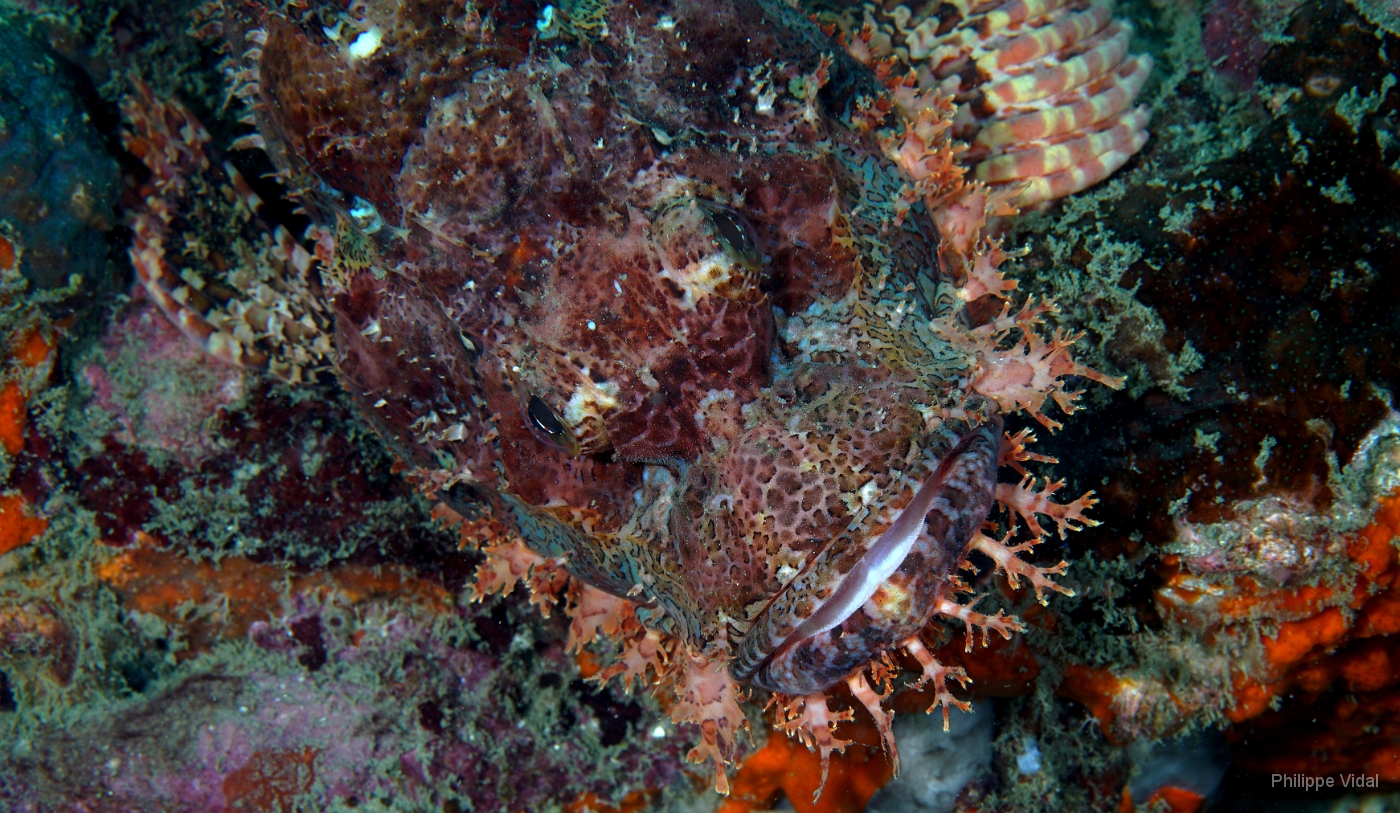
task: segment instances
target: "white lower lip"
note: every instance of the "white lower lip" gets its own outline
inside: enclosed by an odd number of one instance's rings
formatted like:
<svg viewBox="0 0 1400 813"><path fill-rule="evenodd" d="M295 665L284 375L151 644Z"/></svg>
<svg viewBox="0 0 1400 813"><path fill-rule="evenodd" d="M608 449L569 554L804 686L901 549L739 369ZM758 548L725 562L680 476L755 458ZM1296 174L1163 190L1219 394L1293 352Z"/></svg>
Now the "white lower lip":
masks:
<svg viewBox="0 0 1400 813"><path fill-rule="evenodd" d="M949 467L959 458L964 450L961 446L945 457L919 488L912 499L886 531L880 536L852 570L848 572L833 594L787 638L780 650L840 625L864 605L885 581L898 570L921 532L924 521L945 481Z"/></svg>

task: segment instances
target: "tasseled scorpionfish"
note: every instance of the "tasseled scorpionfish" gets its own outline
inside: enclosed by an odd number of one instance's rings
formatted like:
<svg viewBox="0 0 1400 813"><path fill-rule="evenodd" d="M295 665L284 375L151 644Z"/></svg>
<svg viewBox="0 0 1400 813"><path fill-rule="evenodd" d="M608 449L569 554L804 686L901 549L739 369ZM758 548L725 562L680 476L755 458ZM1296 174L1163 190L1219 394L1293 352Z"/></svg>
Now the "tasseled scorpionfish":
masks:
<svg viewBox="0 0 1400 813"><path fill-rule="evenodd" d="M1000 245L983 234L988 217L1011 214L1024 182L988 188L965 171L955 130L976 137L977 100L931 73L921 79L872 53L873 42L912 64L919 58L891 44L890 19L948 34L940 76L967 79L1001 46L1021 55L1020 71L1055 91L1002 95L1026 103L1021 120L1116 93L1127 101L1069 121L1086 131L996 147L1046 176L1141 147L1140 129L1062 154L1055 144L1117 128L1137 88L1114 83L1119 61L1101 59L1062 82L1049 81L1107 38L1103 13L1082 3L1018 0L991 11L942 3L938 19L870 7L884 29L833 35L781 0L577 0L556 4L423 0L223 1L204 8L200 32L224 44L231 87L255 129L233 146L264 148L313 224L303 245L281 228L257 238L259 198L184 108L138 87L127 106L129 147L150 166L158 193L135 218L133 260L143 281L176 323L217 355L294 380L331 367L397 450L484 544L478 590L508 589L520 580L566 599L577 647L605 635L621 642L609 675L674 691L673 717L699 723L704 740L691 757L713 756L720 787L745 717L736 700L744 684L775 693L778 725L828 754L842 746L823 692L845 681L893 744L877 684L890 682L898 649L916 658L946 713L962 671L938 664L920 638L935 617L1010 635L1017 620L972 612L959 572L975 549L1041 594L1065 566L1038 567L1018 557L1044 535L1038 516L1072 529L1092 499L1057 505L1029 481L998 484L999 464L1022 470L1029 433L1005 434L1002 415L1022 409L1052 429L1046 398L1072 411L1066 375L1117 384L1070 359L1071 336L1048 333L1041 319L1054 305L1026 303L976 325L963 306L982 297L1009 298ZM1034 536L1020 546L982 534L999 500ZM223 233L194 254L166 248L217 214Z"/></svg>

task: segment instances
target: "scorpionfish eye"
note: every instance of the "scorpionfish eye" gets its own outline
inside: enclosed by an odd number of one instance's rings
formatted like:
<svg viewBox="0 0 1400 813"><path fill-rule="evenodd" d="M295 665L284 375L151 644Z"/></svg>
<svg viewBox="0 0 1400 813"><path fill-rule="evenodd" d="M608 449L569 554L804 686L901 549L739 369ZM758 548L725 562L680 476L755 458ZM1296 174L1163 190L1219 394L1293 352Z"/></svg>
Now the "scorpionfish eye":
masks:
<svg viewBox="0 0 1400 813"><path fill-rule="evenodd" d="M526 422L531 432L546 443L574 455L580 453L580 445L577 438L558 413L537 395L530 393L523 403Z"/></svg>
<svg viewBox="0 0 1400 813"><path fill-rule="evenodd" d="M753 303L762 299L763 267L762 257L754 231L743 215L730 206L706 198L688 197L668 204L654 219L651 234L663 264L661 275L678 287L686 304L691 305L708 295L718 295L736 302Z"/></svg>
<svg viewBox="0 0 1400 813"><path fill-rule="evenodd" d="M696 204L708 218L714 235L730 257L752 272L759 272L762 260L752 228L745 218L736 210L731 207L704 199L696 199Z"/></svg>

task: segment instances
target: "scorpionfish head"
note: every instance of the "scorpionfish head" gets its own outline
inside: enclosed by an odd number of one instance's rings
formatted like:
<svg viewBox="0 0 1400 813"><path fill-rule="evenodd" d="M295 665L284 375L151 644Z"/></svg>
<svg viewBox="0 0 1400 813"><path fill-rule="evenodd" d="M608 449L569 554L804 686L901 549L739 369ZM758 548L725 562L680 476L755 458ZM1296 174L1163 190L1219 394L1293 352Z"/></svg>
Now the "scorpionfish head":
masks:
<svg viewBox="0 0 1400 813"><path fill-rule="evenodd" d="M322 280L336 313L337 368L349 391L408 460L461 484L515 523L527 544L597 588L644 603L648 620L704 650L724 652L734 676L783 692L804 693L829 685L927 623L991 503L1000 426L994 405L967 397L965 361L929 331L938 283L937 237L925 212L895 217L902 181L873 134L848 125L859 100L879 97L881 85L787 3L769 1L565 3L527 18L531 4L432 2L307 3L296 15L256 0L230 0L221 25L266 150L314 220Z"/></svg>

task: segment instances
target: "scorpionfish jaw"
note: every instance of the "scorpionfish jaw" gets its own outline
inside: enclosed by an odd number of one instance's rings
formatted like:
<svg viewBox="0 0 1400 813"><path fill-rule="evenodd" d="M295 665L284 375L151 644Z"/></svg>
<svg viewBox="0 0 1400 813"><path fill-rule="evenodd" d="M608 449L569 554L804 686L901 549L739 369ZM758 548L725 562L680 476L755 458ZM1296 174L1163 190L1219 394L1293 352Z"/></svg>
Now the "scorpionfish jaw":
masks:
<svg viewBox="0 0 1400 813"><path fill-rule="evenodd" d="M951 596L954 576L972 538L989 513L994 496L1002 419L995 415L983 423L957 431L948 426L924 452L921 479L900 485L898 498L887 503L861 543L831 551L798 576L759 615L740 644L731 667L735 677L777 692L801 696L826 689L928 625L941 600Z"/></svg>

